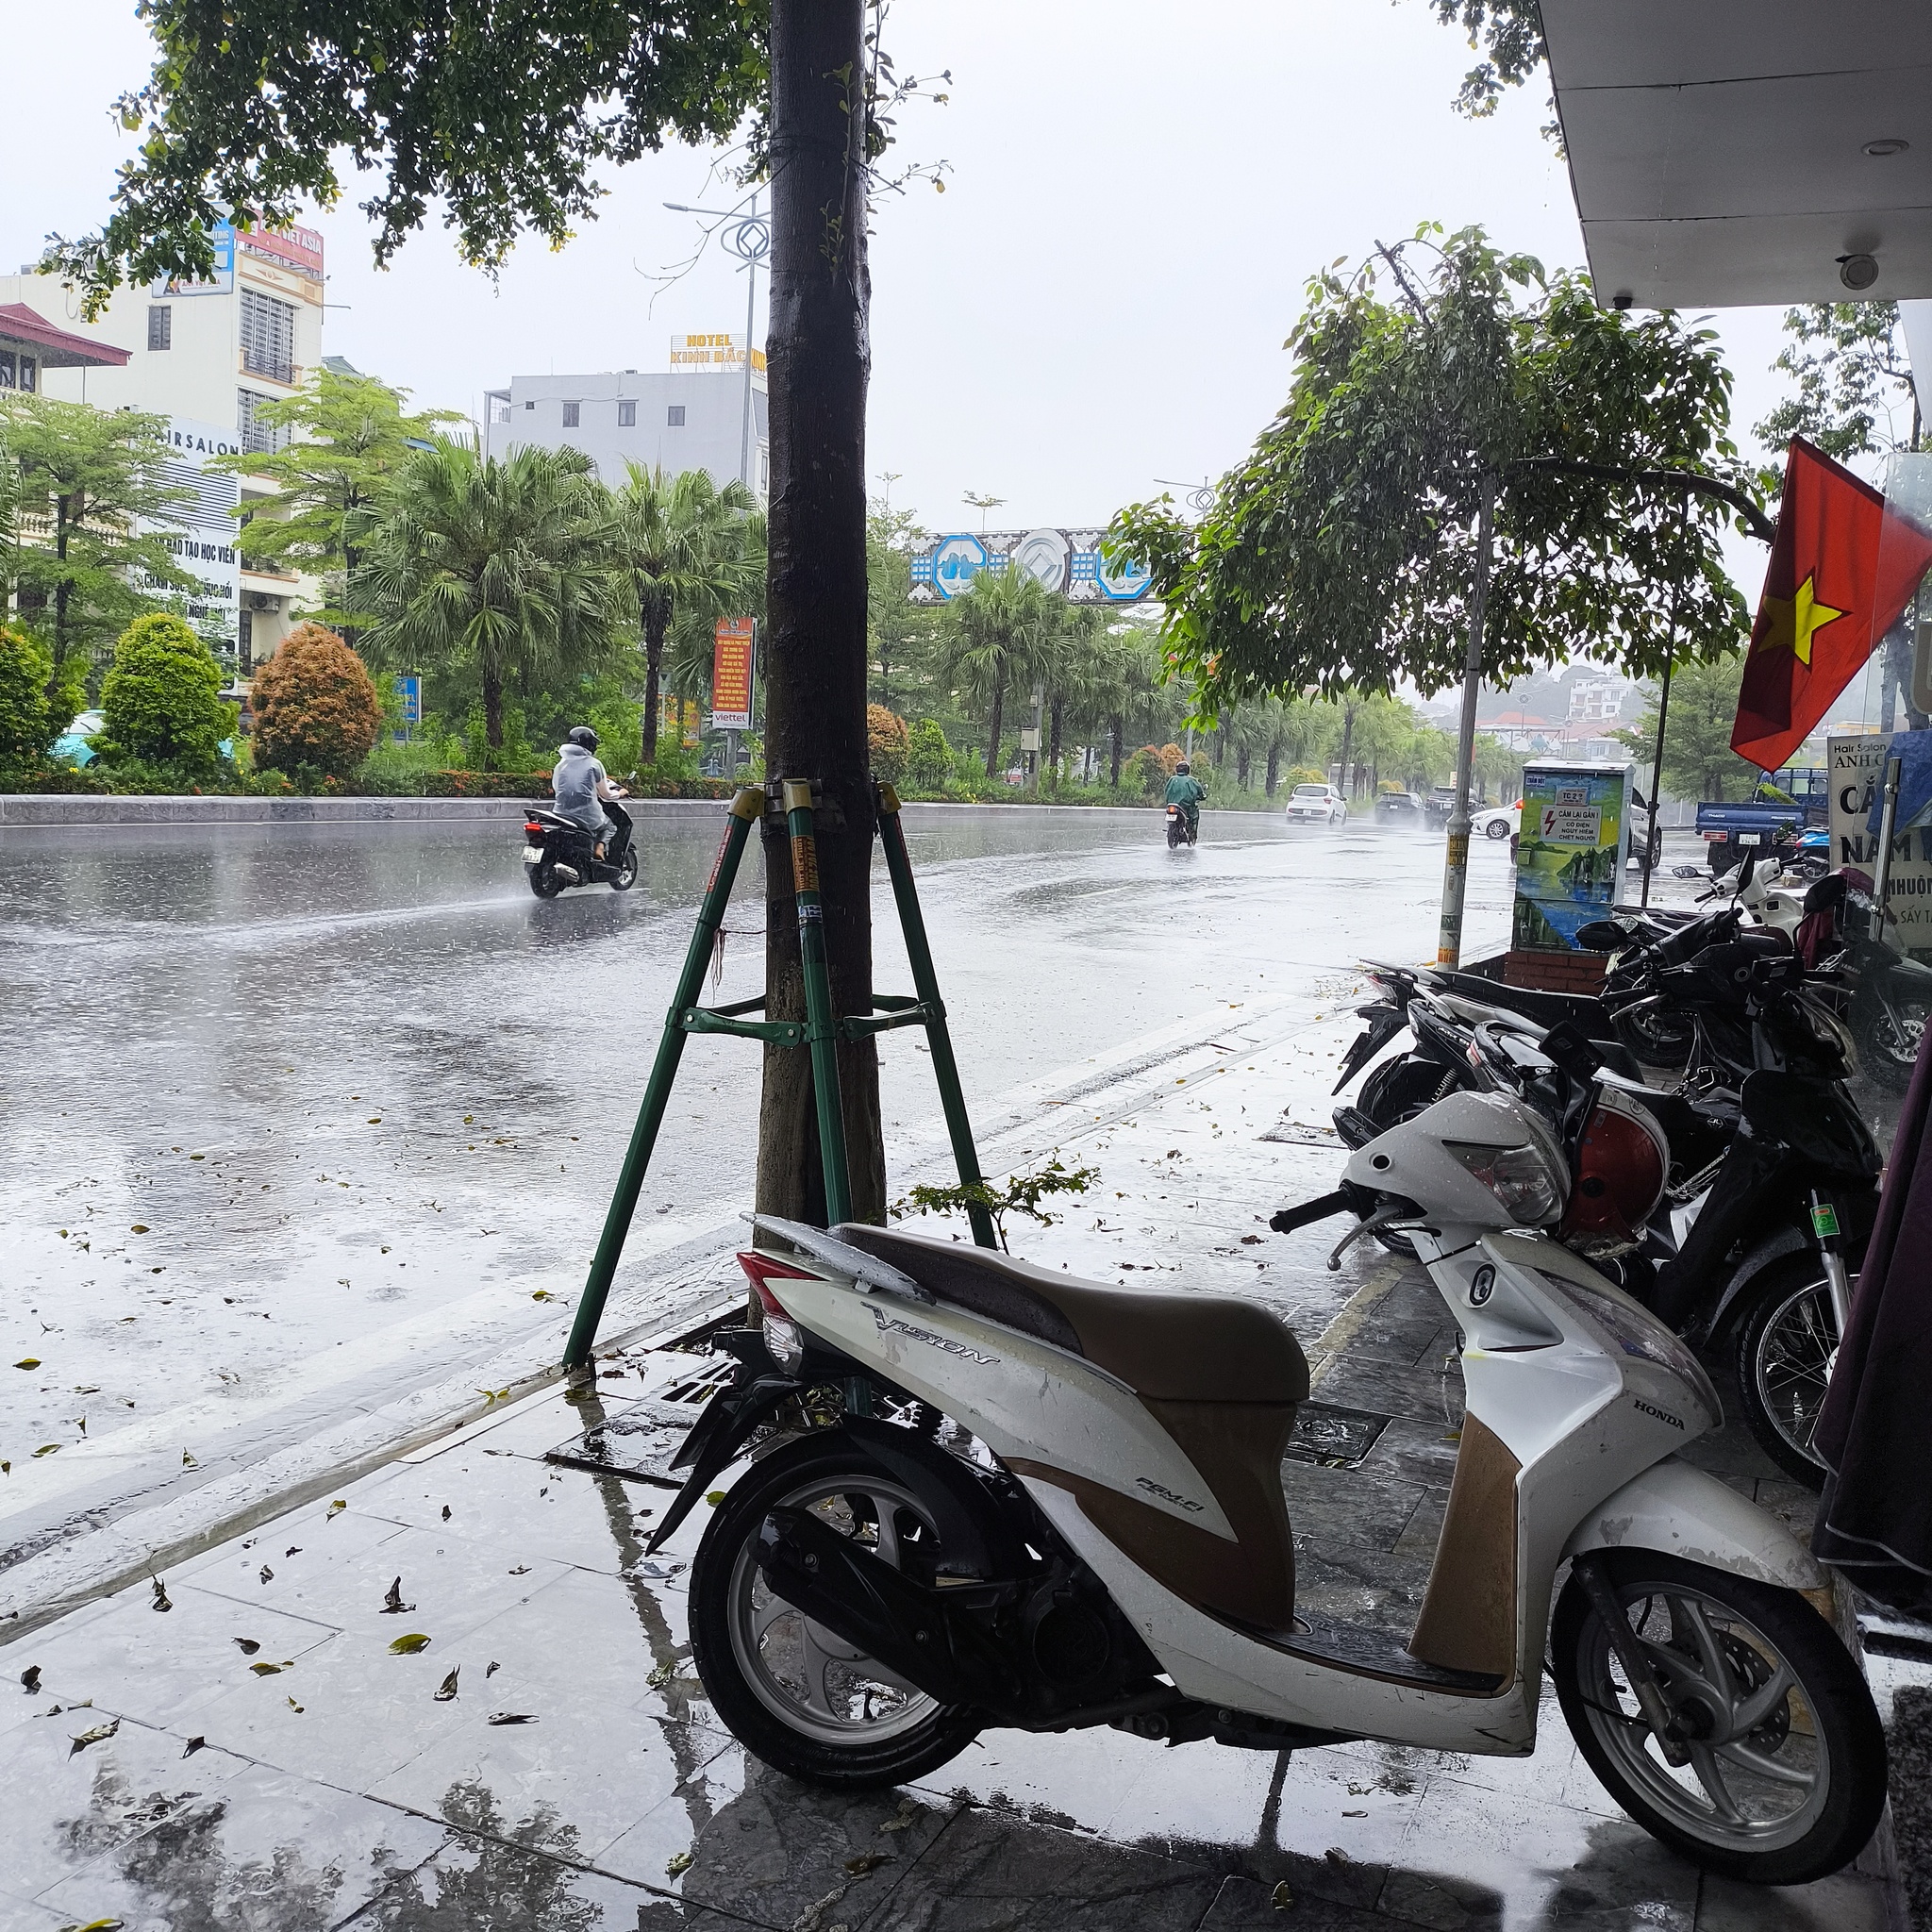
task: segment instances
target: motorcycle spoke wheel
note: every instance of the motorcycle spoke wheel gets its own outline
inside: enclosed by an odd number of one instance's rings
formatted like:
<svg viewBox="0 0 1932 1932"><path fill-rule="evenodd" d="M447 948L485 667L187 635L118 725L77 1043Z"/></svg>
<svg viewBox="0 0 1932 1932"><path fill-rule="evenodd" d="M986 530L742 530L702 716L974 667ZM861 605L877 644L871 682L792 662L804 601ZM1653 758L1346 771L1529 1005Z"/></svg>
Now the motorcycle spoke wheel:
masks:
<svg viewBox="0 0 1932 1932"><path fill-rule="evenodd" d="M1738 1405L1757 1441L1789 1475L1817 1490L1825 1473L1811 1447L1839 1344L1829 1284L1813 1254L1796 1256L1766 1272L1757 1304L1743 1315L1738 1332L1733 1377Z"/></svg>

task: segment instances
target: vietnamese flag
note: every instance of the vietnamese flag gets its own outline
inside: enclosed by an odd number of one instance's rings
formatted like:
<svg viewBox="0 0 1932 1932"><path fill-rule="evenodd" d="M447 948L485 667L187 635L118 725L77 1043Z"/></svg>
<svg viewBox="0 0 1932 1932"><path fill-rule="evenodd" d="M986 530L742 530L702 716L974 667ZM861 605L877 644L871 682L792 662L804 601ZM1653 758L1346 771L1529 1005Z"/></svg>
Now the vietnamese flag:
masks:
<svg viewBox="0 0 1932 1932"><path fill-rule="evenodd" d="M1887 508L1884 495L1805 441L1792 439L1774 543L1744 670L1731 748L1763 771L1774 771L1790 759L1899 616L1932 560L1932 536Z"/></svg>

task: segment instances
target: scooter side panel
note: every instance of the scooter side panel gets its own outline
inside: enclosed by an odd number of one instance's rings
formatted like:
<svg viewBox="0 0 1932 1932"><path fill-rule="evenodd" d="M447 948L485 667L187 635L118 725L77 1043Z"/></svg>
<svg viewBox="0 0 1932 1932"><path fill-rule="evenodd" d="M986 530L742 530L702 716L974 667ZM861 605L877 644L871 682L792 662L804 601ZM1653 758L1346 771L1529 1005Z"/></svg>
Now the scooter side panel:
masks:
<svg viewBox="0 0 1932 1932"><path fill-rule="evenodd" d="M1806 1591L1824 1588L1829 1577L1809 1551L1774 1518L1709 1474L1672 1457L1654 1465L1615 1491L1577 1526L1561 1552L1565 1558L1594 1549L1642 1549L1658 1551L1778 1587Z"/></svg>
<svg viewBox="0 0 1932 1932"><path fill-rule="evenodd" d="M1522 1755L1533 1747L1536 1724L1535 1689L1518 1682L1494 1698L1457 1695L1399 1684L1328 1666L1258 1642L1194 1608L1137 1566L1086 1518L1072 1494L1031 1475L1025 1486L1055 1526L1097 1574L1183 1693L1230 1708L1350 1734L1426 1747L1494 1755Z"/></svg>
<svg viewBox="0 0 1932 1932"><path fill-rule="evenodd" d="M772 1279L768 1286L799 1323L958 1421L1008 1462L1015 1458L1058 1468L1232 1542L1236 1533L1205 1478L1129 1388L1080 1359L947 1304L921 1304L861 1292L848 1283L817 1277Z"/></svg>

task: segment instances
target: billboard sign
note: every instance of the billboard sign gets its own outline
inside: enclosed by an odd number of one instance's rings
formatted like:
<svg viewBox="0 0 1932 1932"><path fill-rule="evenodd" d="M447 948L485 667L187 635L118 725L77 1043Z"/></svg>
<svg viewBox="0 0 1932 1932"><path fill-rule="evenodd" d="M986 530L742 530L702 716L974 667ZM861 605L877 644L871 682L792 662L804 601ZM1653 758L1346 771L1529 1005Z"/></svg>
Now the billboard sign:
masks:
<svg viewBox="0 0 1932 1932"><path fill-rule="evenodd" d="M209 231L214 252L214 266L211 277L205 280L189 281L176 277L160 277L151 284L150 292L153 297L173 299L230 293L234 286L236 231L231 224L221 223Z"/></svg>
<svg viewBox="0 0 1932 1932"><path fill-rule="evenodd" d="M1830 858L1833 868L1855 867L1876 878L1879 841L1874 826L1886 758L1895 748L1904 749L1890 734L1872 733L1853 736L1833 736L1828 740ZM1895 924L1887 936L1904 949L1932 948L1932 824L1912 822L1926 817L1922 811L1908 820L1903 811L1892 841L1892 858L1888 883L1888 905Z"/></svg>
<svg viewBox="0 0 1932 1932"><path fill-rule="evenodd" d="M401 717L406 725L420 724L423 719L422 697L422 677L412 674L396 676L393 681L395 692L400 701Z"/></svg>
<svg viewBox="0 0 1932 1932"><path fill-rule="evenodd" d="M318 231L298 225L282 232L271 232L250 229L242 231L240 241L244 252L316 280L324 280L324 238Z"/></svg>
<svg viewBox="0 0 1932 1932"><path fill-rule="evenodd" d="M240 555L235 509L239 499L238 478L232 474L204 468L208 457L238 453L240 444L236 431L184 418L170 418L164 439L171 453L157 466L160 481L181 493L167 514L142 522L143 530L160 534L175 561L195 579L189 590L159 592L182 597L190 622L216 626L231 642L238 635L240 606Z"/></svg>
<svg viewBox="0 0 1932 1932"><path fill-rule="evenodd" d="M1618 895L1628 858L1633 769L1628 763L1530 762L1524 769L1511 941L1513 950L1561 952L1576 949L1575 933L1586 924L1607 916Z"/></svg>
<svg viewBox="0 0 1932 1932"><path fill-rule="evenodd" d="M671 338L670 366L673 373L742 373L745 365L745 338L741 334L680 334ZM751 352L751 363L754 378L762 377L767 370L765 351L755 348Z"/></svg>
<svg viewBox="0 0 1932 1932"><path fill-rule="evenodd" d="M1101 555L1105 530L1044 526L1034 529L974 534L958 532L916 538L910 553L910 602L927 605L946 603L968 591L980 570L1015 566L1035 577L1051 592L1077 604L1131 604L1148 596L1152 574L1136 563Z"/></svg>
<svg viewBox="0 0 1932 1932"><path fill-rule="evenodd" d="M714 629L713 708L710 721L712 729L748 731L752 726L756 621L746 618L719 620Z"/></svg>

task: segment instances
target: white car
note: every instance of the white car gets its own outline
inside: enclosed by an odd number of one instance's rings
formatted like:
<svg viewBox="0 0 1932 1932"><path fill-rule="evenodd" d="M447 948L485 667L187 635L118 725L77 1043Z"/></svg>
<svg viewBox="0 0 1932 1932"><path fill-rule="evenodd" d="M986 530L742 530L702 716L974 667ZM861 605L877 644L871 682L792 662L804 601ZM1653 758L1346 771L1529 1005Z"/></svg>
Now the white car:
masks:
<svg viewBox="0 0 1932 1932"><path fill-rule="evenodd" d="M1286 808L1286 818L1290 824L1336 825L1346 823L1349 813L1347 802L1340 791L1332 785L1318 783L1305 783L1294 787Z"/></svg>
<svg viewBox="0 0 1932 1932"><path fill-rule="evenodd" d="M1474 808L1471 813L1472 836L1482 836L1498 841L1507 839L1518 829L1523 802L1520 798L1508 806Z"/></svg>

